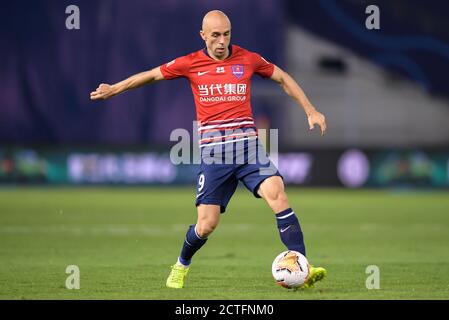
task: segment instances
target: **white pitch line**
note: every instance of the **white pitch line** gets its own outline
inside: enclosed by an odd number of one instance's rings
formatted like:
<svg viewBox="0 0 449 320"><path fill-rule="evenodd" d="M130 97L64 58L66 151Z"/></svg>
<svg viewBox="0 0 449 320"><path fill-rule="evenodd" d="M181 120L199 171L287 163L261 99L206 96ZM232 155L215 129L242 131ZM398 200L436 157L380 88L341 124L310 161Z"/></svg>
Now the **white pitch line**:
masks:
<svg viewBox="0 0 449 320"><path fill-rule="evenodd" d="M93 236L147 236L156 237L166 235L169 233L182 233L186 231L188 227L188 224L175 224L167 226L157 225L148 226L125 225L103 225L93 226L65 225L56 225L52 226L46 225L33 226L27 225L0 226L0 235L56 235L61 234L75 236L84 236L88 235ZM224 225L224 224L220 226L221 232L230 233L247 231L253 228L253 226L249 224L232 224Z"/></svg>

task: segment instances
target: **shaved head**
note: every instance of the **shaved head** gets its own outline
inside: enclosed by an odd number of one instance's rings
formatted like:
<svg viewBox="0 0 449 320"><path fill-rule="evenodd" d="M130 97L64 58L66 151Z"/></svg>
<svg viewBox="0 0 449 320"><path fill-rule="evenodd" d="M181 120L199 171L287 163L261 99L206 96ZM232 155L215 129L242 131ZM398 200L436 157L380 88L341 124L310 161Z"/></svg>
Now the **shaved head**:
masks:
<svg viewBox="0 0 449 320"><path fill-rule="evenodd" d="M230 31L231 27L231 23L229 19L226 14L219 10L212 10L207 13L204 17L202 23L202 29L203 31L214 28L215 27L224 26L228 28Z"/></svg>
<svg viewBox="0 0 449 320"><path fill-rule="evenodd" d="M202 29L200 32L201 38L205 41L207 50L210 57L216 60L223 60L227 57L229 53L229 49L231 29L231 23L229 19L226 14L221 11L217 10L212 10L207 13L204 17L202 23Z"/></svg>

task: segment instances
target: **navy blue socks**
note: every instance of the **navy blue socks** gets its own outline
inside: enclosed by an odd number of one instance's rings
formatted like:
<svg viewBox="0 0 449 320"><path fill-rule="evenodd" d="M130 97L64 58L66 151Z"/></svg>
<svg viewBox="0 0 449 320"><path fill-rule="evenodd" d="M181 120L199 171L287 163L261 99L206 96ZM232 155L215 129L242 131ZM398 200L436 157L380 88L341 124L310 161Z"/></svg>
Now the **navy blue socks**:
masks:
<svg viewBox="0 0 449 320"><path fill-rule="evenodd" d="M297 251L306 256L306 252L303 238L303 234L298 220L293 210L290 208L276 214L277 225L279 230L280 237L282 241L289 250Z"/></svg>
<svg viewBox="0 0 449 320"><path fill-rule="evenodd" d="M195 225L190 225L190 226L187 232L181 253L178 259L180 263L186 266L190 265L191 259L196 252L207 242L207 238L200 238L195 229Z"/></svg>
<svg viewBox="0 0 449 320"><path fill-rule="evenodd" d="M277 227L279 231L280 237L287 249L297 251L306 256L306 252L303 238L303 234L298 220L293 210L290 208L276 214ZM191 225L187 231L184 243L179 258L179 262L185 266L190 265L193 256L206 242L208 238L201 238L197 233L195 229L195 225Z"/></svg>

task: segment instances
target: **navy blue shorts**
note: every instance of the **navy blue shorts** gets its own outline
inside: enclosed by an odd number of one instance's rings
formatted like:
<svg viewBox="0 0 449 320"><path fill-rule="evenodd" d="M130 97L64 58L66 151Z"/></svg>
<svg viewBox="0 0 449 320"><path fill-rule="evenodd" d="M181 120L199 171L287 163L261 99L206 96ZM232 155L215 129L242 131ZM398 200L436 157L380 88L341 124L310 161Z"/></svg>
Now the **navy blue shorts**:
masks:
<svg viewBox="0 0 449 320"><path fill-rule="evenodd" d="M201 155L200 169L197 175L197 183L196 206L200 204L211 204L220 206L220 212L224 213L229 202L237 187L240 180L250 192L251 191L256 198L261 198L258 194L258 189L261 183L266 179L272 176L282 176L269 158L264 148L256 138L251 141L246 141L237 147L237 143L230 143L219 148L206 146L200 149Z"/></svg>

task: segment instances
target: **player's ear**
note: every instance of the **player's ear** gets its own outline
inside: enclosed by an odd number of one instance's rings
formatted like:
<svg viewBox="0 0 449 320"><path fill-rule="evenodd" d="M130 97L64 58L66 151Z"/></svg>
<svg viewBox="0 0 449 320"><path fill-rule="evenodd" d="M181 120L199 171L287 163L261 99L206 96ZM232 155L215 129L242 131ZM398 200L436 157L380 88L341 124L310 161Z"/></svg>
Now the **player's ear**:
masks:
<svg viewBox="0 0 449 320"><path fill-rule="evenodd" d="M204 32L202 31L204 30L200 30L199 33L201 37L204 41L206 41L206 37Z"/></svg>

